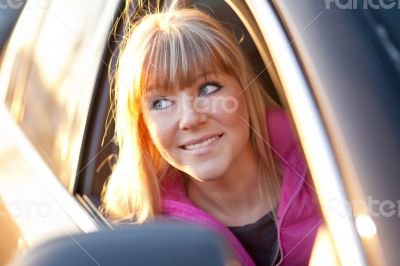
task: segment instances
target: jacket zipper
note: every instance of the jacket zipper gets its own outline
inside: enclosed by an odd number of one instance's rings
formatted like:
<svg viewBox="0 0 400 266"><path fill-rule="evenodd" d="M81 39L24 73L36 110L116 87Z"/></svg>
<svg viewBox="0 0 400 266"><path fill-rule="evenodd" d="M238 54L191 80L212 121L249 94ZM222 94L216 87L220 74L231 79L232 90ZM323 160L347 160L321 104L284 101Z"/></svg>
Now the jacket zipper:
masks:
<svg viewBox="0 0 400 266"><path fill-rule="evenodd" d="M292 205L294 201L295 198L297 197L301 190L304 184L306 176L306 169L304 169L303 174L301 177L300 183L299 184L296 190L286 207L283 213L281 218L278 222L278 226L277 230L278 230L277 236L278 238L278 242L280 253L280 261L275 265L280 266L284 259L284 252L281 241L281 228L284 222L286 215L287 212Z"/></svg>

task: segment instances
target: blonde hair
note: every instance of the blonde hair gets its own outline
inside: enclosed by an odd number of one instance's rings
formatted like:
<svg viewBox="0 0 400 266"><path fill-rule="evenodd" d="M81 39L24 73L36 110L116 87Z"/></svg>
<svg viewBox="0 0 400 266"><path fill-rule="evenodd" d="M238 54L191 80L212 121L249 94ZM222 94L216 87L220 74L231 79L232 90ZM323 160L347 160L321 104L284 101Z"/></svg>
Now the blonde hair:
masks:
<svg viewBox="0 0 400 266"><path fill-rule="evenodd" d="M276 105L258 82L235 37L214 19L196 9L168 9L168 10L144 16L137 22L131 25L122 46L115 76L115 135L119 150L118 158L103 194L103 210L111 220L130 220L140 224L161 214L160 182L168 176L162 168L162 157L153 146L140 109L142 98L150 81L163 88L172 88L173 86L190 84L198 73L205 73L211 69L221 71L236 78L243 88L251 126L250 137L252 145L259 159L259 173L264 176L267 189L267 200L276 200L280 193L280 175L275 164L270 148L263 140L268 140L266 117L266 109Z"/></svg>

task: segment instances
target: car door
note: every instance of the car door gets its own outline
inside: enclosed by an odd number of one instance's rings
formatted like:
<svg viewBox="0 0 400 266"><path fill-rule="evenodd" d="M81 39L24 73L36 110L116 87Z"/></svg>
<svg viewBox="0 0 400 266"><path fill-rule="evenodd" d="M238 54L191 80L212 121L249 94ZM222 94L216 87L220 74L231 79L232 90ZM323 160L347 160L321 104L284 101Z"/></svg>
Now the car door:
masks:
<svg viewBox="0 0 400 266"><path fill-rule="evenodd" d="M398 107L400 96L398 89L399 79L399 36L393 25L398 25L399 11L397 7L363 1L346 6L336 1L246 1L260 29L281 85L277 87L285 106L290 110L319 198L334 255L342 265L396 265L400 258L397 249L400 239L397 233L400 227L398 216L398 199L400 195L398 174L400 169L398 151L400 147L399 134L400 115ZM324 265L329 262L325 257Z"/></svg>
<svg viewBox="0 0 400 266"><path fill-rule="evenodd" d="M2 264L8 260L16 253L58 235L68 235L72 233L95 231L102 227L93 215L76 199L72 193L76 177L82 170L79 163L83 144L83 137L95 88L102 82L98 76L102 69L107 69L108 65L106 56L109 48L109 36L120 7L120 1L76 1L53 0L47 1L28 1L25 6L7 45L0 68L1 125L2 130L0 158L0 197L2 248Z"/></svg>

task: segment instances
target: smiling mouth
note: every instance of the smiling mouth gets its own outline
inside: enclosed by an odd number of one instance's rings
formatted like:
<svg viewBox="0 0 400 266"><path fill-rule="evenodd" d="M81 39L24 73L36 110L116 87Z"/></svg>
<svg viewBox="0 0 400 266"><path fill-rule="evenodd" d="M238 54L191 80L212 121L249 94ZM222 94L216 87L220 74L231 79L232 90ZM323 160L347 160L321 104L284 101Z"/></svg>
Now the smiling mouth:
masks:
<svg viewBox="0 0 400 266"><path fill-rule="evenodd" d="M221 138L223 134L216 136L207 139L199 143L187 145L181 146L182 149L190 151L200 150L201 149L211 145L215 142L220 138Z"/></svg>

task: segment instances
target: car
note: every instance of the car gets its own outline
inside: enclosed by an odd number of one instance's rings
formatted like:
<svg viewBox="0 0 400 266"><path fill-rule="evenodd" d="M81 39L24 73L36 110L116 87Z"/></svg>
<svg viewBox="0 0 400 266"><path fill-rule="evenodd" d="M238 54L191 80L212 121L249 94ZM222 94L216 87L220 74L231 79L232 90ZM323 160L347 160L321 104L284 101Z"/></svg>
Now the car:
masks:
<svg viewBox="0 0 400 266"><path fill-rule="evenodd" d="M209 1L187 1L220 20L243 39L242 46L259 78L268 91L288 112L301 144L324 216L324 223L318 229L310 265L397 265L399 260L400 196L400 107L400 32L396 29L400 22L399 6L380 2L323 0L305 1L265 1L247 0ZM110 111L110 69L112 74L121 34L121 23L116 23L125 5L125 1L105 1L51 0L41 3L34 0L28 0L3 52L0 68L0 86L2 133L0 152L0 193L1 263L5 263L38 246L51 244L54 238L64 236L68 240L80 233L79 239L84 239L104 229L114 228L99 211L101 193L119 150L113 141L113 123Z"/></svg>

